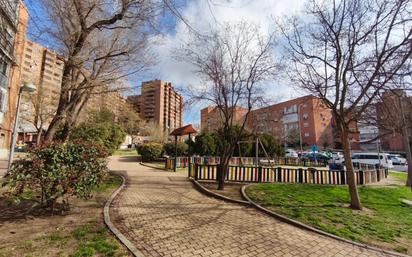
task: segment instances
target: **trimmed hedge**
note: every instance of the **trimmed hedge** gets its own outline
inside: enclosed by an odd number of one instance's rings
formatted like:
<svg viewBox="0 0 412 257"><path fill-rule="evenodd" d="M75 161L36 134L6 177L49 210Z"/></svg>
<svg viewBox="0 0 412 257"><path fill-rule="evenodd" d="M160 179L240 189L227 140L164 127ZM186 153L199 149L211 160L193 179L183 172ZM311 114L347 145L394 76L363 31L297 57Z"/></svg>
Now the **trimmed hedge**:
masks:
<svg viewBox="0 0 412 257"><path fill-rule="evenodd" d="M141 155L142 159L142 161L153 161L157 160L162 157L164 150L164 148L162 144L156 143L146 143L148 144L144 144L138 145L137 150L140 155Z"/></svg>

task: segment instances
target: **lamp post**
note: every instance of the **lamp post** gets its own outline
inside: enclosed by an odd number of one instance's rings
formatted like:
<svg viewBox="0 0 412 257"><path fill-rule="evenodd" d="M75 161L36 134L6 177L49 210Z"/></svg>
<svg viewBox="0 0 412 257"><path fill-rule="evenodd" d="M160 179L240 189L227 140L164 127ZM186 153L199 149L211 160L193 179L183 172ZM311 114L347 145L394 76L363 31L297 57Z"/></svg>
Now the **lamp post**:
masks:
<svg viewBox="0 0 412 257"><path fill-rule="evenodd" d="M35 85L30 83L31 84L26 84L20 87L18 94L17 106L16 107L15 119L12 134L12 140L9 153L8 164L8 168L7 170L9 173L14 156L14 151L16 143L16 139L18 134L18 123L20 106L21 96L23 92L25 92L32 93L36 91L36 87Z"/></svg>

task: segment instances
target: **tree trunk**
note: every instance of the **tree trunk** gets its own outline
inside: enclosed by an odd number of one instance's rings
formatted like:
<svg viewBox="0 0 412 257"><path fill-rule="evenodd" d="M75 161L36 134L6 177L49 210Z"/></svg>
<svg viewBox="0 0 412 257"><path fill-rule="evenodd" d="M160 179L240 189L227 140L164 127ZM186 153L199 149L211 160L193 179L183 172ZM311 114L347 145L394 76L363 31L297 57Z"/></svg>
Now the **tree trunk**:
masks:
<svg viewBox="0 0 412 257"><path fill-rule="evenodd" d="M351 157L351 151L349 137L349 131L345 128L341 128L341 138L343 149L344 156L345 160L346 172L347 181L350 197L350 208L360 210L362 209L362 207L359 196L355 179L354 169Z"/></svg>
<svg viewBox="0 0 412 257"><path fill-rule="evenodd" d="M55 133L56 133L59 126L62 122L63 121L63 117L61 116L55 115L57 116L54 116L48 128L48 129L45 134L45 142L50 142L54 139Z"/></svg>
<svg viewBox="0 0 412 257"><path fill-rule="evenodd" d="M402 122L402 135L404 140L405 150L406 157L408 166L406 186L410 186L412 189L412 157L410 143L409 136L408 125L406 121L403 105L402 99L399 95L398 97L401 114Z"/></svg>
<svg viewBox="0 0 412 257"><path fill-rule="evenodd" d="M39 130L38 131L36 142L36 146L39 146L41 142L42 130L42 128Z"/></svg>
<svg viewBox="0 0 412 257"><path fill-rule="evenodd" d="M226 174L227 168L228 170L228 165L230 157L225 157L221 156L221 158L220 162L218 166L217 174L218 190L224 190L224 185Z"/></svg>

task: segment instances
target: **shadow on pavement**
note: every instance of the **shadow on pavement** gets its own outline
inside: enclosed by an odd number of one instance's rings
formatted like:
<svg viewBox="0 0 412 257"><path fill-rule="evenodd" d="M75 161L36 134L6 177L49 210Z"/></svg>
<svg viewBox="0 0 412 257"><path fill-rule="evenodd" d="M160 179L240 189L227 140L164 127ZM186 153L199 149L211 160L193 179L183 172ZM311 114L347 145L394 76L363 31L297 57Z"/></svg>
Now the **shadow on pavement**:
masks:
<svg viewBox="0 0 412 257"><path fill-rule="evenodd" d="M117 159L121 162L136 162L136 163L140 162L140 156L122 156Z"/></svg>

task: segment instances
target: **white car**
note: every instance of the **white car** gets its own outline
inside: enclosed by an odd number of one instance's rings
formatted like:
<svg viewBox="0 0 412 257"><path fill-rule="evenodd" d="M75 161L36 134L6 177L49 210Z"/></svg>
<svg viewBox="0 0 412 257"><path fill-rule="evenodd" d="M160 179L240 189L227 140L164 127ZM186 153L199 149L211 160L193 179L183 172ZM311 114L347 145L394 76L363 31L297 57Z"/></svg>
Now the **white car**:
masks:
<svg viewBox="0 0 412 257"><path fill-rule="evenodd" d="M393 168L393 164L391 158L390 160L389 154L383 153L354 153L352 156L352 162L367 164L375 165L378 164L382 165L385 168Z"/></svg>
<svg viewBox="0 0 412 257"><path fill-rule="evenodd" d="M291 149L286 149L285 152L285 157L289 157L296 158L298 157L298 154L295 150Z"/></svg>
<svg viewBox="0 0 412 257"><path fill-rule="evenodd" d="M389 157L391 160L394 166L395 165L406 165L407 163L407 161L405 157L404 159L401 155L397 154L390 154Z"/></svg>
<svg viewBox="0 0 412 257"><path fill-rule="evenodd" d="M344 161L344 157L342 152L333 152L331 155L332 159L334 163L343 163Z"/></svg>

